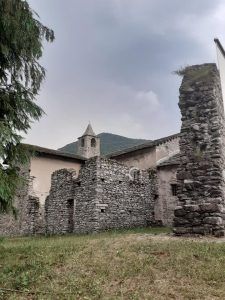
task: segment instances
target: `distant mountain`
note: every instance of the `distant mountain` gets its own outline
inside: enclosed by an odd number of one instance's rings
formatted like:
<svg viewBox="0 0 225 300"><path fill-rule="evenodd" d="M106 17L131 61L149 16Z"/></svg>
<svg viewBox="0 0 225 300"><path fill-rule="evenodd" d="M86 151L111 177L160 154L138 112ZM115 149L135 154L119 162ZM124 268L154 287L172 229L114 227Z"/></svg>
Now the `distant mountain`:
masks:
<svg viewBox="0 0 225 300"><path fill-rule="evenodd" d="M97 135L101 140L101 155L106 155L113 152L120 150L121 150L134 146L142 144L150 140L141 139L137 139L129 138L122 136L109 133L99 133L101 134ZM58 149L59 150L70 153L77 154L77 148L78 144L77 142L73 142L73 143L68 144L63 147Z"/></svg>

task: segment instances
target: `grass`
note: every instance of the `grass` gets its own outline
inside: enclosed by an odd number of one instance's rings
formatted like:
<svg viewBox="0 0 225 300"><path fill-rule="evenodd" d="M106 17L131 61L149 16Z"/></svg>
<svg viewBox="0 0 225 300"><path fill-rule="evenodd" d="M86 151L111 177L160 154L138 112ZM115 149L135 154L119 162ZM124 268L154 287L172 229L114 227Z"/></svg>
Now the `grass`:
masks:
<svg viewBox="0 0 225 300"><path fill-rule="evenodd" d="M21 238L5 238L0 240L0 299L111 299L225 299L225 243L214 240L208 241L204 239L198 240L176 238L160 234L171 230L159 228L143 229L115 231L92 235Z"/></svg>

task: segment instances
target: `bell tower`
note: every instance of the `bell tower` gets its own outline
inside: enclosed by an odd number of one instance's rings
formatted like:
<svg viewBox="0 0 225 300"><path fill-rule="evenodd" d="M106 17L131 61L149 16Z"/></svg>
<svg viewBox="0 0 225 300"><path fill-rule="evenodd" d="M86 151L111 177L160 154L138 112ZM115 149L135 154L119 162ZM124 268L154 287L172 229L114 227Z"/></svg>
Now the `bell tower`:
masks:
<svg viewBox="0 0 225 300"><path fill-rule="evenodd" d="M92 157L99 156L100 156L100 138L96 136L96 135L93 130L91 124L89 123L86 130L82 136L78 138L78 154L88 159Z"/></svg>

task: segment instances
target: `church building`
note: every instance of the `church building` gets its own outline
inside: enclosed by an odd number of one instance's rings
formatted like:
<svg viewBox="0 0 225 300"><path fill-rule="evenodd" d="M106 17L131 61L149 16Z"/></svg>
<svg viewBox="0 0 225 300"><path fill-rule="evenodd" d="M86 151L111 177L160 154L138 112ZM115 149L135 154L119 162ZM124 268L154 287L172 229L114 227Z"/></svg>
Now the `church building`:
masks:
<svg viewBox="0 0 225 300"><path fill-rule="evenodd" d="M176 170L178 162L179 142L179 134L173 135L113 153L104 157L100 156L100 139L94 132L90 123L89 123L83 135L78 138L78 155L32 145L25 145L35 152L35 155L31 156L29 164L21 169L23 176L28 179L27 184L19 190L15 200L15 205L18 210L18 217L16 221L13 216L4 214L0 218L0 235L18 235L44 233L90 232L115 228L125 228L155 225L161 225L172 226L173 212L176 205Z"/></svg>

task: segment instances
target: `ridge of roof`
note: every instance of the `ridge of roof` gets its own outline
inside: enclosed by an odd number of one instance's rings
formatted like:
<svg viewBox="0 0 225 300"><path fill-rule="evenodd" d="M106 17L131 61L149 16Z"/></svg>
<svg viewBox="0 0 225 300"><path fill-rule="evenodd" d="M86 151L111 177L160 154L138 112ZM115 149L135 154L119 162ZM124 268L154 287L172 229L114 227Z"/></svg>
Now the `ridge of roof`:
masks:
<svg viewBox="0 0 225 300"><path fill-rule="evenodd" d="M178 138L180 134L181 133L178 133L171 135L158 139L151 141L135 146L121 150L109 154L105 157L112 158L125 154L136 151L147 148L151 148L151 147L159 145L175 138Z"/></svg>

